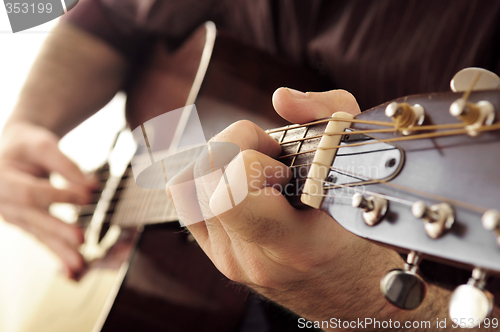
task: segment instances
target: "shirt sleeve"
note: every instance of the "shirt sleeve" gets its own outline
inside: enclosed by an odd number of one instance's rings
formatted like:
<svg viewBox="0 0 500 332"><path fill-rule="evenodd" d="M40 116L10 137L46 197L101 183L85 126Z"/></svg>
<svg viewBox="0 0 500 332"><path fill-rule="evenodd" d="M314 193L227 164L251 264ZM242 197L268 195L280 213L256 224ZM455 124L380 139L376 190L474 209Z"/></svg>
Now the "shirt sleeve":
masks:
<svg viewBox="0 0 500 332"><path fill-rule="evenodd" d="M206 21L212 19L216 10L216 4L214 0L199 1L195 0L186 0L182 1L168 0L159 1L155 0L80 0L78 4L62 18L62 22L67 22L103 40L131 60L140 55L154 40L163 39L168 49L173 50L179 46L195 29Z"/></svg>

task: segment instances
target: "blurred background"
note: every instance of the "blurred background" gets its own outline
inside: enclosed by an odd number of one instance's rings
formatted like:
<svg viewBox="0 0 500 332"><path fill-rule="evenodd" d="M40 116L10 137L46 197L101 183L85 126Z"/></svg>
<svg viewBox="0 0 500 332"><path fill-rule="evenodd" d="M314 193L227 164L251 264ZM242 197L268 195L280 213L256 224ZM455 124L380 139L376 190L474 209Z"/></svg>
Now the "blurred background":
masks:
<svg viewBox="0 0 500 332"><path fill-rule="evenodd" d="M31 236L3 221L0 216L0 332L15 332L26 331L24 327L28 318L44 300L47 295L50 280L61 273L57 259ZM0 4L0 132L16 103L19 92L34 60L45 39L59 20L54 20L28 30L14 34L11 30L5 7ZM106 157L116 132L124 126L123 112L125 99L124 95L117 95L107 106L65 137L60 144L61 149L85 170L91 170L102 162Z"/></svg>

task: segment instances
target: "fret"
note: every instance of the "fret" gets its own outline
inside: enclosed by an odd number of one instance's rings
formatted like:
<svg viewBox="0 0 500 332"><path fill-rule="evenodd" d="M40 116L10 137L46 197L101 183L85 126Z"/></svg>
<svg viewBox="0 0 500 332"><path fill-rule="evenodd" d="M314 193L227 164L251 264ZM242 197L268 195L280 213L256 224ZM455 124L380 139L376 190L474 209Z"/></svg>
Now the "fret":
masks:
<svg viewBox="0 0 500 332"><path fill-rule="evenodd" d="M280 138L279 143L282 143L285 137L288 130L284 130L283 133Z"/></svg>
<svg viewBox="0 0 500 332"><path fill-rule="evenodd" d="M296 153L299 153L303 144L304 141L303 140L299 142L298 141ZM306 138L307 132L308 134L309 126L307 126L303 128L304 130L304 132L301 138L303 139ZM297 156L294 156L292 161L289 167L294 166Z"/></svg>
<svg viewBox="0 0 500 332"><path fill-rule="evenodd" d="M280 143L282 148L282 152L286 152L286 154L292 154L296 152L300 147L299 142L295 142L287 143L298 139L302 139L304 137L305 127L300 128L296 128L288 129L287 130L281 143ZM289 157L291 158L286 158L280 161L287 165L287 166L291 166L294 162L294 157Z"/></svg>
<svg viewBox="0 0 500 332"><path fill-rule="evenodd" d="M274 140L281 144L284 139L285 136L287 131L286 127L284 127L285 129L274 132L269 134Z"/></svg>

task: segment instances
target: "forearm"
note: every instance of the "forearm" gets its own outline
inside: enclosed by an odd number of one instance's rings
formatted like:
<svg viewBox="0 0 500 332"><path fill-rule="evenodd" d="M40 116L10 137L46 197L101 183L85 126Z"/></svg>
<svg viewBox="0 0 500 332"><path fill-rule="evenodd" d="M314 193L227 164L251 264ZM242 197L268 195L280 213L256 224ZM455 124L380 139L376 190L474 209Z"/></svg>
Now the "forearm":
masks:
<svg viewBox="0 0 500 332"><path fill-rule="evenodd" d="M30 72L19 97L19 100L5 128L20 122L33 124L45 127L59 135L63 135L101 108L113 97L123 84L126 75L127 65L125 59L109 46L102 41L68 24L59 24L48 37Z"/></svg>
<svg viewBox="0 0 500 332"><path fill-rule="evenodd" d="M373 259L347 262L344 264L355 265L361 262L372 262L371 266L357 266L359 274L351 277L342 285L338 284L338 274L343 272L332 269L326 269L326 273L316 279L300 282L287 289L279 290L250 285L258 292L294 312L304 319L296 323L303 327L315 325L326 331L335 331L340 328L344 330L389 331L460 331L459 322L453 322L448 315L448 309L451 292L429 283L426 297L421 306L414 310L402 310L392 305L384 298L379 289L380 280L385 273L392 269L400 267L404 264L403 260L393 251L382 247L370 245L361 249L360 255ZM483 324L476 330L485 331L497 331L498 325L491 324L493 318L500 322L500 308L495 307L489 318L490 323L488 328ZM465 329L472 332L477 329Z"/></svg>

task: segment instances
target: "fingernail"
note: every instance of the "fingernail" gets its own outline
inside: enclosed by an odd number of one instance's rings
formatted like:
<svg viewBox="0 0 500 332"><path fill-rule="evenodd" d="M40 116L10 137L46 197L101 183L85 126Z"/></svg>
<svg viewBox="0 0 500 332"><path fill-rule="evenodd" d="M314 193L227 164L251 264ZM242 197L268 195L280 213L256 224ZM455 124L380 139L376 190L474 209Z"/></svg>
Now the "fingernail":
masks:
<svg viewBox="0 0 500 332"><path fill-rule="evenodd" d="M288 92L289 91L293 98L299 99L303 99L307 98L307 93L296 90L295 89L287 88Z"/></svg>

